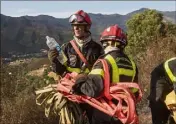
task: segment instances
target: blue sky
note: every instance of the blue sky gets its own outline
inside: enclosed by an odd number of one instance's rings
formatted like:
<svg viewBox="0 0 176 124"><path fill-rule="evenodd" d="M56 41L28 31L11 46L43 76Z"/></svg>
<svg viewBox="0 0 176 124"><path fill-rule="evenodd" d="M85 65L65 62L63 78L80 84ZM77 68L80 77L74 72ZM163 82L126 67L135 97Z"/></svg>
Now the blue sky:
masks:
<svg viewBox="0 0 176 124"><path fill-rule="evenodd" d="M176 1L37 1L33 0L35 1L1 1L1 13L10 16L17 17L25 15L34 16L36 16L42 14L53 16L59 18L66 18L78 10L81 9L89 13L96 13L109 14L113 14L115 13L124 15L135 10L142 8L146 7L144 8L156 9L162 11L175 11L176 9Z"/></svg>

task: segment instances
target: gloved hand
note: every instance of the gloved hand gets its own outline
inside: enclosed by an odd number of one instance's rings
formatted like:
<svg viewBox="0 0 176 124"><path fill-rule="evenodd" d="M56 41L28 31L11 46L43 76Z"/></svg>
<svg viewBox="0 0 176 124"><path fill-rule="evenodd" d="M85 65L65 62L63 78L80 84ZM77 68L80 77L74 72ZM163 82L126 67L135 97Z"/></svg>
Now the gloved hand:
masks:
<svg viewBox="0 0 176 124"><path fill-rule="evenodd" d="M73 80L66 79L65 80L60 82L60 84L61 84L71 91L72 89L73 84L74 86L74 82L71 81Z"/></svg>
<svg viewBox="0 0 176 124"><path fill-rule="evenodd" d="M56 59L58 55L58 53L56 49L52 50L49 50L48 53L48 58L51 63L55 60L53 59Z"/></svg>
<svg viewBox="0 0 176 124"><path fill-rule="evenodd" d="M82 84L84 84L87 79L87 75L85 74L81 74L77 75L75 78L74 76L75 83L72 87L72 93L75 94L79 95L83 95L82 91L81 93L81 88Z"/></svg>
<svg viewBox="0 0 176 124"><path fill-rule="evenodd" d="M87 76L87 74L86 74L80 73L82 74L79 74L73 78L75 81L79 79L80 78L86 78Z"/></svg>

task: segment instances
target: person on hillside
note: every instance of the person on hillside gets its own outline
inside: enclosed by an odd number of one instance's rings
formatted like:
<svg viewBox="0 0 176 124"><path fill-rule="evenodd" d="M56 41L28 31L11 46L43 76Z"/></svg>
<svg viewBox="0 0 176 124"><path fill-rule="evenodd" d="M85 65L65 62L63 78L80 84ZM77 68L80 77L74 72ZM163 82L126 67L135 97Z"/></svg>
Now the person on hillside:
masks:
<svg viewBox="0 0 176 124"><path fill-rule="evenodd" d="M62 49L68 59L68 61L63 65L61 64L57 58L58 54L59 53L55 50L50 50L48 53L48 57L50 61L52 64L53 71L59 75L64 76L64 74L74 72L88 74L95 61L97 60L99 56L103 54L104 52L102 45L98 42L96 42L92 39L90 30L92 23L91 19L87 13L82 10L79 10L74 14L70 16L69 21L71 24L73 32L73 40L76 45L85 58L86 58L89 65L85 64L81 59L77 53L74 49L70 42L68 42L62 45ZM89 110L92 110L85 104L81 104L82 108L86 110L87 112L88 118L90 118L91 114L89 117Z"/></svg>
<svg viewBox="0 0 176 124"><path fill-rule="evenodd" d="M105 54L100 57L101 59L105 59L107 61L111 78L110 80L115 83L120 82L138 82L138 73L136 64L124 53L124 48L126 47L127 43L127 39L126 35L121 28L117 25L113 25L104 30L101 36L100 41L103 45ZM76 79L75 83L72 87L72 91L74 94L81 95L85 95L96 98L100 96L103 91L104 87L104 77L103 66L101 62L97 62L93 67L91 71L88 75L85 75ZM92 119L91 124L122 124L120 121L96 109L95 109L93 110L92 111Z"/></svg>
<svg viewBox="0 0 176 124"><path fill-rule="evenodd" d="M150 103L149 106L151 109L152 116L152 120L153 124L167 124L169 120L170 122L168 123L172 124L176 123L170 115L171 113L168 109L164 101L166 100L168 94L169 94L174 90L175 94L176 92L176 57L175 57L163 62L156 67L154 69L151 73L150 93L150 94L148 98ZM172 100L176 99L176 95L173 94L173 98Z"/></svg>
<svg viewBox="0 0 176 124"><path fill-rule="evenodd" d="M94 41L91 36L90 28L92 24L92 22L88 14L82 10L79 10L74 14L70 16L69 21L71 24L74 36L73 35L73 40L81 52L87 60L90 66L92 66L99 56L103 54L103 49L101 45L97 42ZM70 42L68 42L62 45L62 49L68 59L68 61L63 65L57 60L58 52L55 50L49 50L48 55L48 57L51 63L52 63L53 71L60 75L62 75L66 72L75 72L80 73L82 70L82 73L88 73L89 71L88 67L85 67L85 66L84 62L80 59L78 55L72 46Z"/></svg>

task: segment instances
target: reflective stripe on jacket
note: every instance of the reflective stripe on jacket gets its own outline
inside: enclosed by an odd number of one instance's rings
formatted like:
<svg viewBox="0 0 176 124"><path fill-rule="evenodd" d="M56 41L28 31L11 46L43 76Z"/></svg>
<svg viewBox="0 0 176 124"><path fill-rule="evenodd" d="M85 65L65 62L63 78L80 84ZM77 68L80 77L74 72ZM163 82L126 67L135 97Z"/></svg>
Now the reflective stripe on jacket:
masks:
<svg viewBox="0 0 176 124"><path fill-rule="evenodd" d="M111 54L107 54L104 58L108 62L109 70L111 77L111 82L114 84L120 82L134 82L136 81L137 83L137 72L136 74L137 69L135 64L131 59L130 60L128 56L124 54L120 54L116 51L117 52L112 52ZM103 80L104 76L104 73L103 68L101 64L97 65L95 65L89 74L89 76L93 76L93 75L97 76L101 76ZM137 90L136 89L132 89L133 92L137 92ZM97 78L98 80L98 77Z"/></svg>
<svg viewBox="0 0 176 124"><path fill-rule="evenodd" d="M83 67L84 64L82 60L81 60L76 52L72 46L70 42L69 42L62 45L62 50L63 50L65 54L68 59L67 63L63 65L59 63L57 59L55 59L55 60L52 64L53 69L57 74L61 75L65 72L74 72L81 73L79 72L85 73L89 73L89 69L85 67ZM91 67L94 63L98 58L99 56L103 54L103 49L101 45L96 42L92 40L91 41L83 45L81 49L78 45L78 47L84 56L87 60ZM90 54L88 57L88 54L90 49L92 49Z"/></svg>
<svg viewBox="0 0 176 124"><path fill-rule="evenodd" d="M135 63L131 60L127 58L123 57L122 58L118 58L115 60L112 55L108 55L104 58L108 61L110 68L111 66L111 82L114 83L129 81L131 82L134 81L134 78L136 74L136 67ZM98 68L94 69L88 74L101 75L103 77L104 77L104 73L102 68L98 69L96 69ZM126 77L127 80L124 80L124 78L122 76Z"/></svg>
<svg viewBox="0 0 176 124"><path fill-rule="evenodd" d="M167 74L169 78L172 83L176 83L176 57L172 58L168 60L164 63L164 67Z"/></svg>
<svg viewBox="0 0 176 124"><path fill-rule="evenodd" d="M108 64L110 76L110 81L115 83L120 82L138 82L138 74L137 68L134 63L134 65L133 65L127 55L119 51L112 51L107 54L101 56L100 58L106 59ZM103 91L104 87L103 79L104 77L103 65L100 62L95 65L94 65L91 71L88 75L87 77L82 77L77 79L73 88L74 93L79 95L83 95L84 94L91 97L99 97ZM138 91L133 89L132 88L133 92L134 92ZM113 60L112 62L111 59ZM116 72L115 70L116 67ZM132 69L135 68L134 70ZM110 60L111 62L110 64ZM118 70L117 68L118 66Z"/></svg>

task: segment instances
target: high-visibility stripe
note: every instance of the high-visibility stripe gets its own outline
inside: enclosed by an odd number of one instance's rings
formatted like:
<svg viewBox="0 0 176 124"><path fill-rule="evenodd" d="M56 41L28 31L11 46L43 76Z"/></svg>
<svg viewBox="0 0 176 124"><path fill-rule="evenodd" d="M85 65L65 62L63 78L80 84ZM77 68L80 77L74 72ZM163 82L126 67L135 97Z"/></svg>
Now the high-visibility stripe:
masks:
<svg viewBox="0 0 176 124"><path fill-rule="evenodd" d="M64 63L64 67L65 65L67 69L69 72L75 72L80 73L81 71L81 69L79 68L74 68L67 66L67 63ZM86 72L86 74L90 72L88 68L87 67L84 71L85 74Z"/></svg>
<svg viewBox="0 0 176 124"><path fill-rule="evenodd" d="M136 73L136 67L134 62L130 59L130 61L132 64L132 66L133 70L123 68L119 68L117 65L116 61L114 59L111 55L108 55L104 58L107 59L109 61L112 67L112 82L119 82L119 75L124 75L133 77L132 78L132 82L134 80Z"/></svg>
<svg viewBox="0 0 176 124"><path fill-rule="evenodd" d="M118 66L121 66L129 68L134 68L130 65L126 65L121 63L118 63Z"/></svg>
<svg viewBox="0 0 176 124"><path fill-rule="evenodd" d="M133 72L133 74L132 78L133 76L132 80L133 82L136 74L136 66L134 62L129 58L132 64Z"/></svg>
<svg viewBox="0 0 176 124"><path fill-rule="evenodd" d="M108 55L104 58L108 60L108 63L109 61L112 67L112 83L120 82L119 81L119 70L116 62L112 56L110 55Z"/></svg>
<svg viewBox="0 0 176 124"><path fill-rule="evenodd" d="M77 68L66 67L68 68L66 69L70 72L75 72L80 73L81 71L81 69Z"/></svg>
<svg viewBox="0 0 176 124"><path fill-rule="evenodd" d="M104 70L102 69L95 69L91 70L92 71L88 74L91 75L102 75L100 76L104 77Z"/></svg>
<svg viewBox="0 0 176 124"><path fill-rule="evenodd" d="M168 60L164 63L164 67L169 77L172 82L172 83L176 83L176 76L174 76L174 75L170 69L168 63L169 65L169 62L176 59L176 57L172 58Z"/></svg>
<svg viewBox="0 0 176 124"><path fill-rule="evenodd" d="M86 74L90 72L88 68L87 67L84 71L85 74L86 72Z"/></svg>
<svg viewBox="0 0 176 124"><path fill-rule="evenodd" d="M119 75L122 75L129 76L133 77L134 73L134 71L129 69L119 68Z"/></svg>
<svg viewBox="0 0 176 124"><path fill-rule="evenodd" d="M132 82L133 82L136 74L136 66L134 62L133 62L131 58L129 58L132 64L133 72L132 78ZM130 90L134 93L135 93L139 90L137 88L133 88Z"/></svg>
<svg viewBox="0 0 176 124"><path fill-rule="evenodd" d="M131 88L130 90L133 92L131 93L135 93L139 90L136 88Z"/></svg>
<svg viewBox="0 0 176 124"><path fill-rule="evenodd" d="M130 61L132 65L132 68L133 70L123 68L119 68L116 62L112 56L110 55L108 55L104 58L107 59L110 64L111 64L112 68L112 83L118 83L120 79L119 79L121 74L122 75L133 77L132 78L132 80L133 82L136 74L136 67L134 62L130 59ZM138 91L138 89L134 88L133 88L130 90L134 93ZM124 65L119 63L119 64L127 67L131 67L131 66L127 65Z"/></svg>

